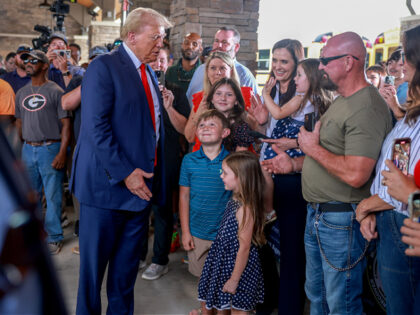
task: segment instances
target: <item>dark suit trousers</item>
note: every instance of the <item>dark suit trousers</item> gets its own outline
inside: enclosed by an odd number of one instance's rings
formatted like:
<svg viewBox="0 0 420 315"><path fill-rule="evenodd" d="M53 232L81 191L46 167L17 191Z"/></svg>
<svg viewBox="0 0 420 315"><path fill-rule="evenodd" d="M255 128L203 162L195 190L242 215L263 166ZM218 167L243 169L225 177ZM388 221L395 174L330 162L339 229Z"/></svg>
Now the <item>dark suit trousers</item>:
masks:
<svg viewBox="0 0 420 315"><path fill-rule="evenodd" d="M133 292L139 266L141 242L146 236L150 207L138 212L97 208L81 203L80 208L79 242L80 252L80 272L76 314L81 315L101 315L101 305L100 292L105 270L108 264L107 289L108 305L107 314L133 314L134 304Z"/></svg>

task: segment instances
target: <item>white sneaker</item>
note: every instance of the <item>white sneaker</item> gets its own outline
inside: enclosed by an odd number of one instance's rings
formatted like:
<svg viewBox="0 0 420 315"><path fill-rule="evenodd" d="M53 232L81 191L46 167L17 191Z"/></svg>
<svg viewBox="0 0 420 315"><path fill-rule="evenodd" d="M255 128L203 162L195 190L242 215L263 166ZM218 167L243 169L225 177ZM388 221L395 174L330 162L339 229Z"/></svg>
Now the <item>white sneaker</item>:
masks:
<svg viewBox="0 0 420 315"><path fill-rule="evenodd" d="M147 264L145 260L140 260L139 266L139 270L140 270L146 267Z"/></svg>
<svg viewBox="0 0 420 315"><path fill-rule="evenodd" d="M159 278L168 272L168 265L160 265L152 263L143 273L142 275L142 279L149 280L155 280Z"/></svg>

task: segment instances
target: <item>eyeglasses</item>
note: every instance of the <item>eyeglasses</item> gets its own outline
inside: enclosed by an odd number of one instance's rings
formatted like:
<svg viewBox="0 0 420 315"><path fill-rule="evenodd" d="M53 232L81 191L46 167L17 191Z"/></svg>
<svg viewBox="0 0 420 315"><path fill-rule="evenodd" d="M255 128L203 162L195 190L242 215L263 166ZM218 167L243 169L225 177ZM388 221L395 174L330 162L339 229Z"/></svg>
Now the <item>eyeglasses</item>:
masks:
<svg viewBox="0 0 420 315"><path fill-rule="evenodd" d="M405 53L403 52L401 52L401 57L402 63L405 63Z"/></svg>
<svg viewBox="0 0 420 315"><path fill-rule="evenodd" d="M22 62L25 64L26 64L30 63L34 65L38 64L38 62L41 62L37 59L27 59Z"/></svg>
<svg viewBox="0 0 420 315"><path fill-rule="evenodd" d="M345 54L341 55L328 57L321 57L320 56L319 61L325 66L330 62L334 60L342 58L348 56L350 56L356 60L359 60L359 58L350 54Z"/></svg>
<svg viewBox="0 0 420 315"><path fill-rule="evenodd" d="M166 33L162 33L164 34L156 34L148 37L154 41L156 41L160 39L162 40L166 37Z"/></svg>

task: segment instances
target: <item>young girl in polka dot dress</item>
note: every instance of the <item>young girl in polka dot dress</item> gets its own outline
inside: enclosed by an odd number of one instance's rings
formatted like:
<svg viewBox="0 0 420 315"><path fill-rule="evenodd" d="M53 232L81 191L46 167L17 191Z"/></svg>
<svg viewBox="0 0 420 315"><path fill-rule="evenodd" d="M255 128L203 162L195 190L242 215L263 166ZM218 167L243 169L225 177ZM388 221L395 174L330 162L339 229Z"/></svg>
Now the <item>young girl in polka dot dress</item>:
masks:
<svg viewBox="0 0 420 315"><path fill-rule="evenodd" d="M201 305L202 314L212 314L216 311L235 311L235 314L246 314L255 309L256 303L263 303L264 291L263 278L257 246L265 244L265 238L263 233L264 221L264 203L263 199L264 185L264 179L257 155L248 151L243 151L229 154L223 162L221 177L227 190L233 191L233 196L227 204L223 219L216 238L212 245L205 263L198 287L199 298Z"/></svg>

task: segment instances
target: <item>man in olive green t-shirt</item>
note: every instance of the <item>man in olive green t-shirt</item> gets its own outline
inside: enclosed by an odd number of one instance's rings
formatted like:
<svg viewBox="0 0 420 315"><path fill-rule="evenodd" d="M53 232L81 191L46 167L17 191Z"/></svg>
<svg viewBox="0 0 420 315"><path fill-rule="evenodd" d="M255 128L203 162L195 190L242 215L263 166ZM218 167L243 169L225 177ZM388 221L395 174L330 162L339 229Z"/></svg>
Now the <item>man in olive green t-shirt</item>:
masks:
<svg viewBox="0 0 420 315"><path fill-rule="evenodd" d="M307 266L305 290L311 303L311 314L322 314L324 305L328 305L329 314L350 314L355 315L363 313L361 297L364 265L363 253L366 245L361 233L354 211L358 202L370 195L369 190L376 161L379 156L383 140L392 127L390 113L385 102L376 89L366 81L364 70L366 51L364 44L359 35L349 32L332 37L323 48L320 67L337 87L338 96L312 132L308 132L302 128L299 137L299 146L306 155L303 165L302 178L303 197L309 202L305 238Z"/></svg>

